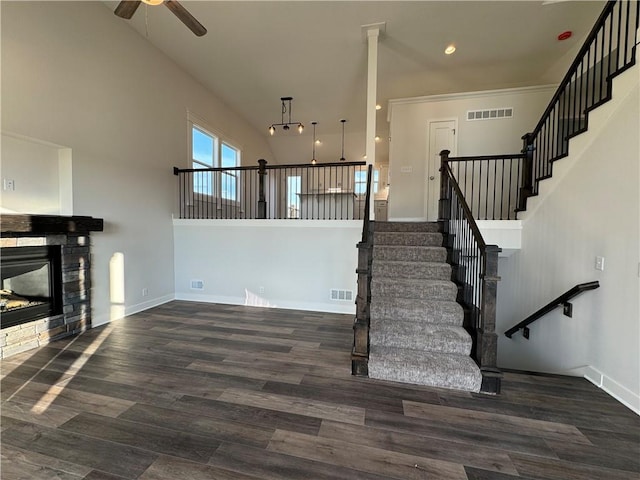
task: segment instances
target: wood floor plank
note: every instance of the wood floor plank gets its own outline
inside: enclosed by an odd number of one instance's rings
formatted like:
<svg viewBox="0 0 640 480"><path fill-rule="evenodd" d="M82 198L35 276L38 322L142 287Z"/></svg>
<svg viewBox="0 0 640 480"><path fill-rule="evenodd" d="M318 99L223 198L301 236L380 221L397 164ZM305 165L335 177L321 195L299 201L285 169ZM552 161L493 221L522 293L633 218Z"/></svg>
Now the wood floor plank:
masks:
<svg viewBox="0 0 640 480"><path fill-rule="evenodd" d="M315 400L344 405L368 409L374 409L398 413L403 413L402 401L397 398L379 396L375 394L363 395L359 392L353 392L347 389L342 389L322 387L306 385L292 385L279 382L268 381L261 390L264 392L286 395L304 399Z"/></svg>
<svg viewBox="0 0 640 480"><path fill-rule="evenodd" d="M23 388L12 395L11 399L26 405L37 413L46 411L51 406L65 407L80 412L90 411L106 416L115 417L132 406L134 402L115 398L105 395L85 392L66 387L67 383L74 381L70 378L67 382L50 386L37 383L26 384Z"/></svg>
<svg viewBox="0 0 640 480"><path fill-rule="evenodd" d="M124 445L182 458L205 464L220 443L211 436L198 435L192 432L182 432L161 426L129 421L122 418L114 419L88 413L81 413L63 424L59 429L79 434L87 435Z"/></svg>
<svg viewBox="0 0 640 480"><path fill-rule="evenodd" d="M28 403L24 403L14 400L2 402L0 408L3 416L9 417L24 421L50 427L57 427L79 414L77 410L56 405L50 405L46 408L34 408L34 406Z"/></svg>
<svg viewBox="0 0 640 480"><path fill-rule="evenodd" d="M298 457L291 456L268 450L247 447L229 443L223 443L214 454L210 460L210 464L236 471L249 474L265 480L280 480L284 479L295 480L388 480L388 477Z"/></svg>
<svg viewBox="0 0 640 480"><path fill-rule="evenodd" d="M32 424L26 423L15 424L3 432L2 442L12 446L49 456L55 459L86 466L109 473L123 476L136 478L157 458L157 454L147 451L106 441L90 436L82 435Z"/></svg>
<svg viewBox="0 0 640 480"><path fill-rule="evenodd" d="M585 464L561 460L555 460L520 454L510 454L511 458L521 476L544 480L638 480L638 474L633 472L611 469L604 467Z"/></svg>
<svg viewBox="0 0 640 480"><path fill-rule="evenodd" d="M186 395L171 405L171 409L196 415L205 415L226 420L264 427L273 430L280 429L315 435L320 429L321 419L309 416L238 404Z"/></svg>
<svg viewBox="0 0 640 480"><path fill-rule="evenodd" d="M329 439L277 430L268 446L269 450L290 455L333 464L366 472L380 474L393 478L406 480L432 478L455 480L468 480L462 465L449 462L425 458L347 442L342 440Z"/></svg>
<svg viewBox="0 0 640 480"><path fill-rule="evenodd" d="M556 454L546 443L542 438L521 433L500 431L502 430L493 429L489 423L484 428L475 424L467 426L463 423L450 424L446 416L438 418L423 418L411 417L368 409L365 418L365 425L387 430L410 433L429 437L435 440L440 439L461 444L460 448L464 449L464 444L480 445L497 449L506 453L513 452L525 453L544 457L557 458Z"/></svg>
<svg viewBox="0 0 640 480"><path fill-rule="evenodd" d="M259 477L251 476L219 468L214 466L201 464L173 457L164 456L160 456L143 474L139 476L139 480L175 480L179 479L190 480L259 480Z"/></svg>
<svg viewBox="0 0 640 480"><path fill-rule="evenodd" d="M573 425L545 421L500 414L467 410L459 408L426 404L410 401L404 401L405 415L410 417L427 418L447 418L447 421L453 424L477 425L484 428L490 427L498 430L516 433L522 433L533 436L538 436L548 439L555 439L566 442L590 444L589 440Z"/></svg>
<svg viewBox="0 0 640 480"><path fill-rule="evenodd" d="M517 471L511 461L507 453L480 445L466 444L463 448L454 442L444 440L434 441L429 437L406 433L402 433L379 429L368 426L351 425L323 420L318 436L337 440L357 438L357 443L390 451L450 462L467 466L471 466L497 472L517 475Z"/></svg>
<svg viewBox="0 0 640 480"><path fill-rule="evenodd" d="M353 407L313 400L301 400L295 397L229 388L218 399L222 401L280 411L300 414L318 418L340 421L346 423L364 424L365 408Z"/></svg>
<svg viewBox="0 0 640 480"><path fill-rule="evenodd" d="M154 427L166 428L179 432L188 433L221 441L231 442L265 448L275 430L270 428L201 415L195 416L191 414L171 409L147 405L136 404L118 418Z"/></svg>
<svg viewBox="0 0 640 480"><path fill-rule="evenodd" d="M292 372L282 372L268 371L249 366L241 366L228 364L216 363L205 361L194 361L186 367L187 369L208 372L237 376L259 380L276 380L284 383L299 384L302 380L304 374Z"/></svg>
<svg viewBox="0 0 640 480"><path fill-rule="evenodd" d="M52 479L67 480L81 479L91 472L91 468L86 466L81 465L54 458L50 456L37 453L28 449L24 449L10 445L6 442L2 442L0 446L0 454L2 459L1 472L2 477L6 480L19 479L48 480Z"/></svg>

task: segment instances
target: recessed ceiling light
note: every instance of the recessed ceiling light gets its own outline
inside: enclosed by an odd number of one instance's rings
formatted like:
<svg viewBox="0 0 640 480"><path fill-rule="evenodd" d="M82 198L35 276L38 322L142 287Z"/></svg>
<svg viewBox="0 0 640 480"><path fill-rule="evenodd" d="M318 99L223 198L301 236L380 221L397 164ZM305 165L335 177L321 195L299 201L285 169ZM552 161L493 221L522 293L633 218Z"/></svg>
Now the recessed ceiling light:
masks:
<svg viewBox="0 0 640 480"><path fill-rule="evenodd" d="M450 55L454 53L456 51L456 47L453 44L446 47L444 52L446 55Z"/></svg>
<svg viewBox="0 0 640 480"><path fill-rule="evenodd" d="M381 110L382 108L383 107L379 104L377 104L375 108L377 109L375 110Z"/></svg>

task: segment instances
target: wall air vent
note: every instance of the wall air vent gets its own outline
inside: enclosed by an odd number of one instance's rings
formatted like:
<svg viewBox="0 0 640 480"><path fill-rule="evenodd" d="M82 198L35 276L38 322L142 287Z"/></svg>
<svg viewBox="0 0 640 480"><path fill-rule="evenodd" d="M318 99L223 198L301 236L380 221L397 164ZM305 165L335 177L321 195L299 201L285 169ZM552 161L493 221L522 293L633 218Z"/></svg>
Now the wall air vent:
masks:
<svg viewBox="0 0 640 480"><path fill-rule="evenodd" d="M487 109L483 110L467 111L467 121L486 120L491 120L509 118L513 117L513 107L502 107L500 108Z"/></svg>
<svg viewBox="0 0 640 480"><path fill-rule="evenodd" d="M330 289L330 300L337 301L353 301L353 291L340 289Z"/></svg>
<svg viewBox="0 0 640 480"><path fill-rule="evenodd" d="M190 284L190 288L193 290L203 290L204 288L204 282L201 280L191 280Z"/></svg>

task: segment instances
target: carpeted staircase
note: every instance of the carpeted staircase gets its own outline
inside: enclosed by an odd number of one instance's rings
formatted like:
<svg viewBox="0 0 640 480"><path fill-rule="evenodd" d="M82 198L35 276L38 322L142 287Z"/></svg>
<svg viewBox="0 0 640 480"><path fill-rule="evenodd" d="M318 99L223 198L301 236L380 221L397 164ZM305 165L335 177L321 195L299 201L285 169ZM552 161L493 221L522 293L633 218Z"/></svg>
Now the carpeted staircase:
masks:
<svg viewBox="0 0 640 480"><path fill-rule="evenodd" d="M446 262L447 252L443 246L443 238L438 223L390 222L376 222L373 237L373 255L371 284L369 377L380 379L476 392L480 391L482 376L478 367L470 355L472 339L463 327L463 309L456 301L457 287L451 280L451 266Z"/></svg>

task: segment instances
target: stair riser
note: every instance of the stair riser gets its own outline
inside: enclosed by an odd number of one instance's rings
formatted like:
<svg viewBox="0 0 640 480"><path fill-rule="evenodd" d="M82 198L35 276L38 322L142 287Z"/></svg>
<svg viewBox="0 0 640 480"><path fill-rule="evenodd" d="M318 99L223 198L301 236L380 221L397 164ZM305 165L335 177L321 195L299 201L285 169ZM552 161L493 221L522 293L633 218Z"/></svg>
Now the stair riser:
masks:
<svg viewBox="0 0 640 480"><path fill-rule="evenodd" d="M462 310L450 311L427 311L423 309L409 306L405 308L385 305L384 303L373 300L370 307L371 319L387 319L390 321L394 321L421 324L419 323L439 324L455 326L463 325L464 315Z"/></svg>
<svg viewBox="0 0 640 480"><path fill-rule="evenodd" d="M440 225L436 222L376 222L374 227L376 232L440 232Z"/></svg>
<svg viewBox="0 0 640 480"><path fill-rule="evenodd" d="M443 238L441 233L425 233L403 232L376 232L374 235L374 245L402 245L425 246L443 246Z"/></svg>
<svg viewBox="0 0 640 480"><path fill-rule="evenodd" d="M378 246L374 245L373 252L373 260L390 261L421 262L446 262L447 251L441 247L427 247L405 246Z"/></svg>
<svg viewBox="0 0 640 480"><path fill-rule="evenodd" d="M413 299L413 298L425 300L451 301L455 301L457 294L457 287L453 284L446 285L412 284L409 285L395 282L379 281L373 278L371 284L371 291L372 299L378 296L385 297Z"/></svg>
<svg viewBox="0 0 640 480"><path fill-rule="evenodd" d="M424 334L419 331L412 333L382 331L379 329L372 329L370 340L370 345L384 345L384 346L442 353L456 354L466 356L470 355L472 345L471 338L461 339L454 337L440 336Z"/></svg>
<svg viewBox="0 0 640 480"><path fill-rule="evenodd" d="M450 388L469 391L479 392L482 381L482 375L475 364L468 356L423 352L407 349L399 349L391 347L378 347L374 345L371 350L368 366L370 378L374 378L444 388Z"/></svg>
<svg viewBox="0 0 640 480"><path fill-rule="evenodd" d="M372 265L372 275L382 277L413 279L428 279L451 280L451 266L444 263L436 263L430 264L425 262L415 263L379 262L374 261Z"/></svg>

